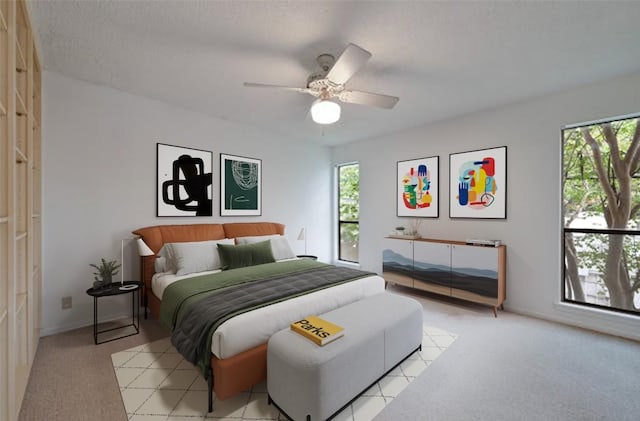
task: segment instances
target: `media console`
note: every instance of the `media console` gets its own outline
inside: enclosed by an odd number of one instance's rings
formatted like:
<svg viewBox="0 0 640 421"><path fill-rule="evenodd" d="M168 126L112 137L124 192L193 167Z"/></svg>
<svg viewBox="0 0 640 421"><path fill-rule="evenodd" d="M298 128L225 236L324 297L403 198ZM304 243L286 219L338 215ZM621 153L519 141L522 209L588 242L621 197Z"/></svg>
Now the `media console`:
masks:
<svg viewBox="0 0 640 421"><path fill-rule="evenodd" d="M382 275L387 282L493 306L494 314L497 318L497 308L502 306L506 296L506 245L491 247L480 245L469 245L461 241L420 238L408 239L390 236L385 238L385 246L383 250L383 271Z"/></svg>

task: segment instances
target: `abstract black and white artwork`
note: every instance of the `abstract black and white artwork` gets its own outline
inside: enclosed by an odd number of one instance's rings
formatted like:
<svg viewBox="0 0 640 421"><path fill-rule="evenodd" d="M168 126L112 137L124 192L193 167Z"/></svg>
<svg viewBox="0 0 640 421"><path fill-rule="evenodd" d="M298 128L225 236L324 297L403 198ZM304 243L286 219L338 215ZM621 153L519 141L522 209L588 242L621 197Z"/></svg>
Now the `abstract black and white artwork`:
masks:
<svg viewBox="0 0 640 421"><path fill-rule="evenodd" d="M212 166L213 152L158 143L157 148L157 216L212 216L212 200L213 196L212 177Z"/></svg>

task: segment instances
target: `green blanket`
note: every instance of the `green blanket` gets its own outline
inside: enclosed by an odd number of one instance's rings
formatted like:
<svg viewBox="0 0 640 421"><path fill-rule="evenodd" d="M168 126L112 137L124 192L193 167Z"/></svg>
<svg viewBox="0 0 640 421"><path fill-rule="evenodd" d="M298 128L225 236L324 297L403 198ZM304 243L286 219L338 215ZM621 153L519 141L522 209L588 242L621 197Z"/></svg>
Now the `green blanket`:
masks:
<svg viewBox="0 0 640 421"><path fill-rule="evenodd" d="M173 332L177 322L181 317L183 310L187 308L193 303L220 289L277 275L300 272L318 267L330 266L324 263L307 259L299 259L247 267L189 278L174 282L165 289L162 298L160 321L164 327Z"/></svg>

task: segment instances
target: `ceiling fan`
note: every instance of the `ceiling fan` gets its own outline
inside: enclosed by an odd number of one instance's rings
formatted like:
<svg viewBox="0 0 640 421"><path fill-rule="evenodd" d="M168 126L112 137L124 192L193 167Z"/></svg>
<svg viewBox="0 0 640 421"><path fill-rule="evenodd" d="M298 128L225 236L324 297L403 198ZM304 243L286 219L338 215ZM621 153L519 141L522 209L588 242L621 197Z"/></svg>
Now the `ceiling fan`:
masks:
<svg viewBox="0 0 640 421"><path fill-rule="evenodd" d="M366 105L389 109L393 108L400 98L392 96L348 89L344 86L351 78L371 57L371 53L354 44L350 43L336 60L332 54L321 54L316 60L322 69L308 76L306 88L291 87L258 83L244 82L245 87L271 88L294 91L309 94L318 98L313 104L311 108L312 119L319 124L331 124L339 120L341 110L339 104L332 100L337 98L340 102Z"/></svg>

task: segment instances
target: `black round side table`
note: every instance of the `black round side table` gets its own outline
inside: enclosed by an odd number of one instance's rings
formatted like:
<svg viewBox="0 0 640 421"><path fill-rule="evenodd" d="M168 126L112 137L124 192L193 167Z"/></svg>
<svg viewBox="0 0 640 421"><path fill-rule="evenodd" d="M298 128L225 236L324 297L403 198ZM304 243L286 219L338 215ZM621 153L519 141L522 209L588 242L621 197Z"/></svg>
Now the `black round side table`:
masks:
<svg viewBox="0 0 640 421"><path fill-rule="evenodd" d="M116 282L106 287L97 289L91 288L86 290L87 294L94 298L93 330L94 344L99 344L134 335L139 334L140 308L136 305L143 284L139 281L125 281L123 284ZM132 310L131 323L129 324L99 331L98 328L98 299L104 297L110 297L125 294L132 294ZM133 327L135 332L98 342L98 335L103 333ZM127 289L119 289L123 287Z"/></svg>

